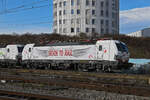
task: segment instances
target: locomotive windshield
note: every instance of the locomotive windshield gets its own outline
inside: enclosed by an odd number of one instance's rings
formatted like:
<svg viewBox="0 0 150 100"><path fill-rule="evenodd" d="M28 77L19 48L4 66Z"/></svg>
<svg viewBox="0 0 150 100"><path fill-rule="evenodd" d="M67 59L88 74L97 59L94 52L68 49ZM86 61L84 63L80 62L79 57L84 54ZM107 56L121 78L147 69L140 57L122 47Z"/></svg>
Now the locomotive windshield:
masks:
<svg viewBox="0 0 150 100"><path fill-rule="evenodd" d="M18 52L21 53L23 50L24 46L19 46L18 48Z"/></svg>
<svg viewBox="0 0 150 100"><path fill-rule="evenodd" d="M118 51L124 52L128 52L128 49L126 45L120 42L121 43L116 43L116 45L118 49Z"/></svg>

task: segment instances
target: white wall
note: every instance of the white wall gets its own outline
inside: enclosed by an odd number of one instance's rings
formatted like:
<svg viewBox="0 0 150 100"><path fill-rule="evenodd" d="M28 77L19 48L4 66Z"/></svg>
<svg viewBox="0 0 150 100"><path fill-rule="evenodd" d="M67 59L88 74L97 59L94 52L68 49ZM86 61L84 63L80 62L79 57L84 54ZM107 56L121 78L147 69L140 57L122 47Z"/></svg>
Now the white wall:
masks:
<svg viewBox="0 0 150 100"><path fill-rule="evenodd" d="M135 32L134 32L127 34L127 36L136 37L150 37L150 28L145 28L145 29Z"/></svg>
<svg viewBox="0 0 150 100"><path fill-rule="evenodd" d="M74 6L71 6L71 0L53 0L53 2L54 6L57 2L57 8L54 7L53 12L53 13L57 12L57 16L54 16L53 20L56 21L57 21L57 25L54 25L53 27L53 31L57 30L57 33L69 35L77 35L81 32L83 32L89 34L92 32L92 28L95 28L96 32L97 33L102 34L102 29L104 29L104 33L109 33L111 34L115 33L119 34L119 0L94 0L96 1L96 5L94 6L92 6L92 0L88 0L90 1L90 5L88 6L86 6L86 0L80 0L80 5L77 5L77 0L74 0ZM86 18L89 18L90 23L88 26L86 23ZM110 16L106 17L106 11L108 8L109 15ZM94 26L92 23L92 19L94 19L96 20ZM86 13L85 15L87 9L89 9L90 10L87 16ZM104 14L104 16L101 16L101 10L103 10ZM106 20L110 21L109 22L108 26L106 26ZM80 9L80 14L77 14L77 9ZM92 10L95 10L95 15L92 15ZM74 32L72 34L71 32L71 28L74 28ZM75 20L73 24L71 24L71 19ZM77 19L81 20L79 24L77 24ZM101 25L101 20L105 21L103 25ZM63 6L63 2L66 1L66 6ZM71 10L73 9L74 10L74 14L71 14ZM66 19L66 24L63 24L63 20ZM89 32L88 33L86 32L86 28L89 28ZM62 11L62 15L60 17L59 12L60 11ZM62 20L62 24L59 24L59 20ZM61 7L59 6L60 2L62 2L62 6ZM103 7L101 6L101 2L104 2ZM66 13L64 16L63 12L65 9ZM106 1L108 1L108 6L106 6ZM114 27L112 27L112 22L114 22ZM79 30L81 31L77 32L77 28L81 29ZM63 29L66 29L66 32L63 32ZM105 31L108 29L109 29L108 32ZM113 16L112 12L113 14L114 12L114 17L111 16ZM115 7L112 6L116 5L115 6ZM59 30L62 29L62 31Z"/></svg>

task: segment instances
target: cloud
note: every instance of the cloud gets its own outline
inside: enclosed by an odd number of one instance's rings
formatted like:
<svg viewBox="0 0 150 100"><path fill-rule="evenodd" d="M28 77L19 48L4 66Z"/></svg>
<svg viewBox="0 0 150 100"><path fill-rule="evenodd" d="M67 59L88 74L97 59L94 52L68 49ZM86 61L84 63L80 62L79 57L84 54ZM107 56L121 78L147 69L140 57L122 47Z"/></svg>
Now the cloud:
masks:
<svg viewBox="0 0 150 100"><path fill-rule="evenodd" d="M121 33L125 33L132 32L143 29L144 28L150 27L150 7L146 7L144 8L136 8L128 10L122 11L120 11L120 25Z"/></svg>

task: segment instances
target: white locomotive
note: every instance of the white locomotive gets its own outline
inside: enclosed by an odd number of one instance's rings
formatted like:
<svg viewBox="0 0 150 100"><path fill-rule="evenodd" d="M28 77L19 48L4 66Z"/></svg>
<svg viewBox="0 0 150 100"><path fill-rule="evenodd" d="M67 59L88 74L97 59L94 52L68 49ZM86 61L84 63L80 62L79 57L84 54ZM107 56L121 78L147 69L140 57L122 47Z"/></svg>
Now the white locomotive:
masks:
<svg viewBox="0 0 150 100"><path fill-rule="evenodd" d="M22 57L22 53L24 46L22 45L6 45L8 46L1 47L0 50L0 65L5 65L11 67L9 66L15 65L13 66L20 64L21 64Z"/></svg>
<svg viewBox="0 0 150 100"><path fill-rule="evenodd" d="M112 69L118 69L118 66L128 62L129 58L129 54L127 46L122 42L115 40L111 40L103 39L105 40L101 40L76 43L54 43L46 45L37 45L33 44L19 45L8 45L5 47L1 47L0 50L0 63L1 67L3 65L8 67L12 67L17 65L21 65L28 68L33 68L58 69L67 69L87 71L88 70L97 70L97 71L101 70L105 71L109 71Z"/></svg>
<svg viewBox="0 0 150 100"><path fill-rule="evenodd" d="M95 42L90 42L70 43L57 43L45 45L41 45L29 44L25 45L25 46L22 53L22 63L25 67L32 68L30 67L37 68L56 69L64 69L83 70L95 70L100 71L98 70L111 71L109 70L118 68L119 65L126 63L128 63L129 58L129 54L127 46L122 42L115 40L98 40Z"/></svg>

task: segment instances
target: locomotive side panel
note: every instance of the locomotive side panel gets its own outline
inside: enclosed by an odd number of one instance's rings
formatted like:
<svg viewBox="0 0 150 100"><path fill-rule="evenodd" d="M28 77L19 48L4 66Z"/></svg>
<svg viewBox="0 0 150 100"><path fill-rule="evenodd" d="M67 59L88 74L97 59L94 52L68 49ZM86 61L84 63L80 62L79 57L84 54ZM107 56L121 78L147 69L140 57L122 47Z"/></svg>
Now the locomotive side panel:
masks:
<svg viewBox="0 0 150 100"><path fill-rule="evenodd" d="M85 45L79 46L81 45L78 45L74 46L54 46L38 47L34 47L31 54L31 59L34 60L38 60L42 59L49 60L96 60L96 46L94 45Z"/></svg>

